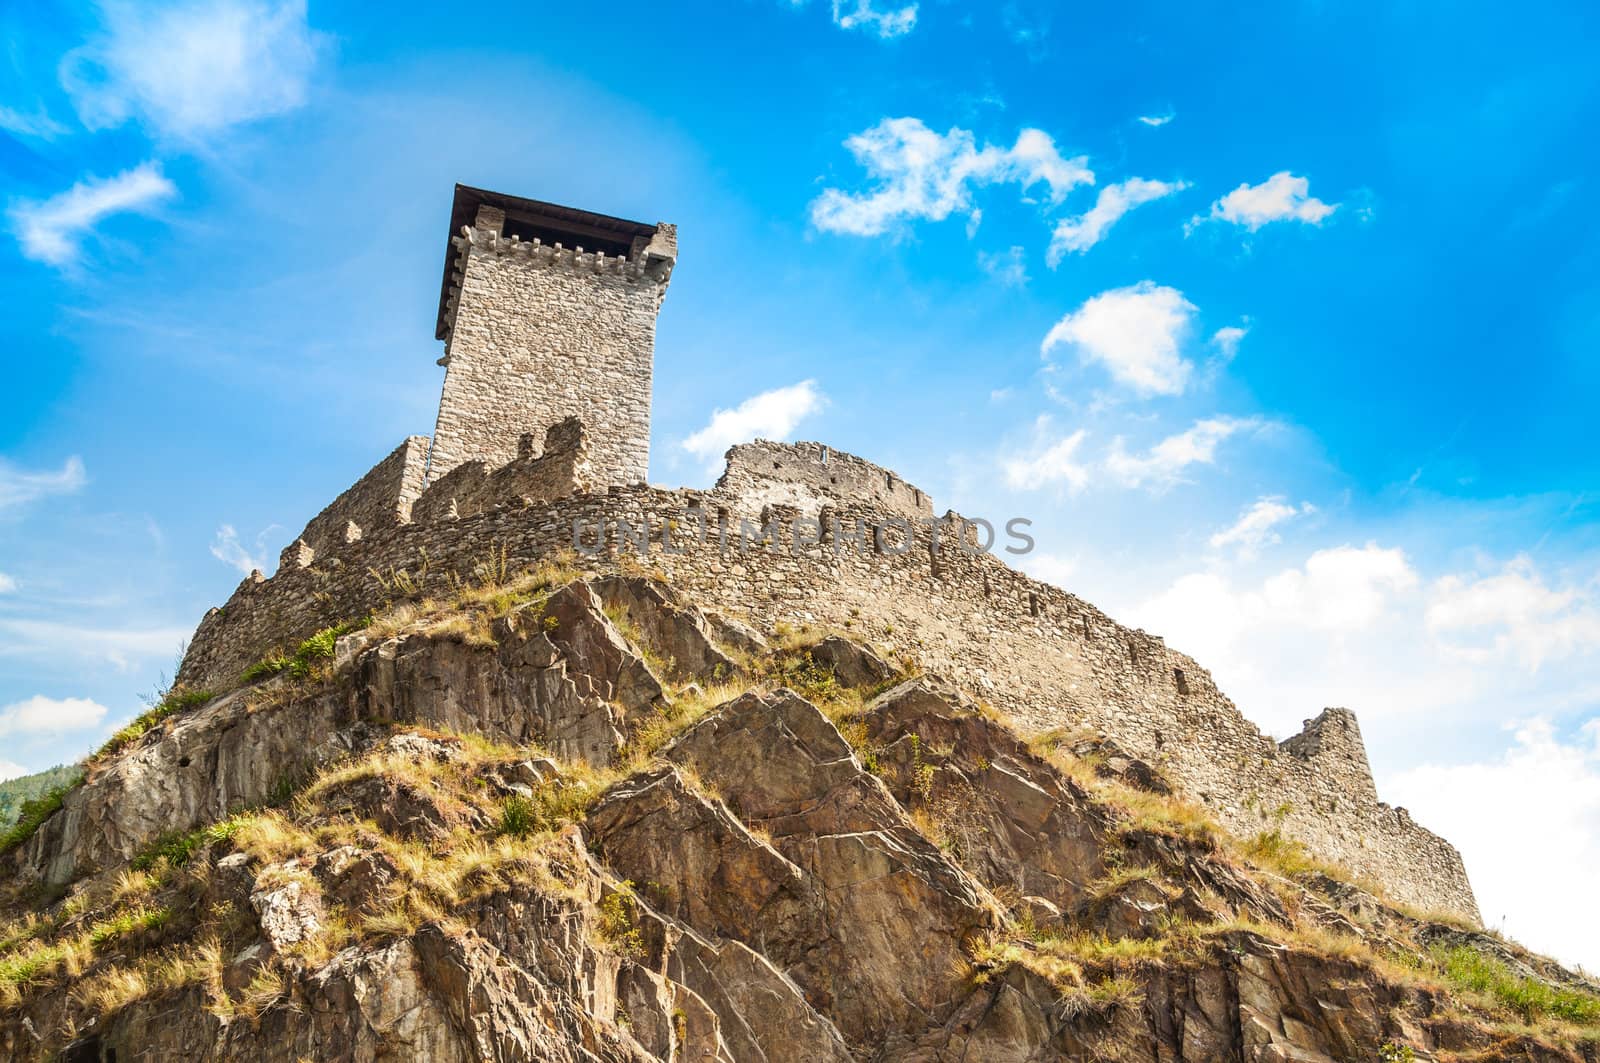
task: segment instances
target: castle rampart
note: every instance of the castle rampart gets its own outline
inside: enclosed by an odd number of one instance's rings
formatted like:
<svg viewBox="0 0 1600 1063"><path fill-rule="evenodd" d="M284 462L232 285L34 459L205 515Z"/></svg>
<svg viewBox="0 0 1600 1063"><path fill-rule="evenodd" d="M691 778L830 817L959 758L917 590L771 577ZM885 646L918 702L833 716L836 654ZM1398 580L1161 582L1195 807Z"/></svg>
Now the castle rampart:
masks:
<svg viewBox="0 0 1600 1063"><path fill-rule="evenodd" d="M860 458L815 442L781 443L759 440L731 448L726 455L726 468L716 487L720 491L737 495L755 506L773 504L793 506L808 516L815 516L823 506L843 500L869 501L888 511L916 519L933 516L932 498L891 471Z"/></svg>
<svg viewBox="0 0 1600 1063"><path fill-rule="evenodd" d="M228 683L259 656L394 598L397 572L420 594L445 594L494 556L520 567L573 550L574 528L606 528L604 551L586 562L598 570L614 569L632 547L617 522L653 530L645 563L712 607L763 622L817 622L851 628L887 647L914 655L932 669L970 680L974 692L1039 730L1061 727L1098 729L1162 768L1236 832L1281 829L1324 857L1380 880L1402 901L1478 918L1460 856L1444 841L1377 799L1353 718L1336 710L1308 724L1308 733L1280 746L1243 717L1198 664L1145 632L1127 629L1079 598L1016 572L993 555L963 552L950 528L935 548L931 528L918 524L903 549L859 551L836 542L739 549L739 520L770 521L785 509L727 491L671 491L635 486L529 504L514 500L465 517L420 521L343 545L338 555L242 583L226 606L203 619L180 675L193 685ZM904 517L874 502L830 505L829 519L870 528ZM663 531L697 525L697 515L712 528L703 541Z"/></svg>
<svg viewBox="0 0 1600 1063"><path fill-rule="evenodd" d="M297 539L280 557L280 567L299 564L313 553L330 554L346 542L372 532L383 531L410 520L412 507L423 491L429 441L428 436L410 436L308 523Z"/></svg>

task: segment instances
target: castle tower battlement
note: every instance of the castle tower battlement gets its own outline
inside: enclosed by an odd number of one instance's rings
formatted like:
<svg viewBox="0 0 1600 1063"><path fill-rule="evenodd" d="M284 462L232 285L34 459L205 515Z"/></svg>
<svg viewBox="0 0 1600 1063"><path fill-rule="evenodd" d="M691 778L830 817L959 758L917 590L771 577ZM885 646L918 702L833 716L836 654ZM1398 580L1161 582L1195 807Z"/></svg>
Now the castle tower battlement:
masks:
<svg viewBox="0 0 1600 1063"><path fill-rule="evenodd" d="M649 225L538 201L456 185L435 336L446 342L444 385L428 463L428 480L434 482L469 460L495 467L517 458L520 438L531 433L537 438L567 417L578 417L588 433L590 470L596 487L641 483L647 476L655 321L676 261L676 229L668 223Z"/></svg>

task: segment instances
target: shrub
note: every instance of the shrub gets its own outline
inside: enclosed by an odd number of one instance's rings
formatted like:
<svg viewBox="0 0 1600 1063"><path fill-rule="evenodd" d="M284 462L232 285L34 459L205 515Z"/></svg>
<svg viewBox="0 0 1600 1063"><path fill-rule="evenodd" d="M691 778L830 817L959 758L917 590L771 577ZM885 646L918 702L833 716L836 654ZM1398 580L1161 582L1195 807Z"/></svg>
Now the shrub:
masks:
<svg viewBox="0 0 1600 1063"><path fill-rule="evenodd" d="M519 795L512 795L502 803L498 834L522 838L540 829L541 811L530 798Z"/></svg>
<svg viewBox="0 0 1600 1063"><path fill-rule="evenodd" d="M637 905L632 882L625 881L618 884L616 889L603 898L599 906L599 918L597 922L597 931L602 941L623 955L637 957L643 953L642 933L637 924Z"/></svg>

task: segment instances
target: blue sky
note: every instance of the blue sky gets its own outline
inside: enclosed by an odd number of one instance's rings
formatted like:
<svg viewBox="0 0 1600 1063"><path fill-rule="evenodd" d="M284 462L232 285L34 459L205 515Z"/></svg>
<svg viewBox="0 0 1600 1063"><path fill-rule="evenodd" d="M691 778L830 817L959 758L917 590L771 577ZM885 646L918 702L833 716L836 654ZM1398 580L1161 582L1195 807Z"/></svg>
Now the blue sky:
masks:
<svg viewBox="0 0 1600 1063"><path fill-rule="evenodd" d="M441 372L431 325L454 181L680 226L682 255L658 334L652 480L705 485L723 448L748 435L820 439L890 466L962 513L1032 518L1041 547L1025 566L1197 655L1252 718L1281 737L1328 704L1359 712L1382 793L1461 845L1487 918L1540 947L1600 967L1600 928L1572 926L1600 868L1600 507L1594 402L1600 391L1600 243L1592 204L1599 108L1596 22L1584 4L1082 5L751 0L714 4L387 6L232 1L206 4L13 5L0 14L1 333L8 369L0 428L0 772L35 770L81 753L138 710L200 615L404 435L431 431Z"/></svg>

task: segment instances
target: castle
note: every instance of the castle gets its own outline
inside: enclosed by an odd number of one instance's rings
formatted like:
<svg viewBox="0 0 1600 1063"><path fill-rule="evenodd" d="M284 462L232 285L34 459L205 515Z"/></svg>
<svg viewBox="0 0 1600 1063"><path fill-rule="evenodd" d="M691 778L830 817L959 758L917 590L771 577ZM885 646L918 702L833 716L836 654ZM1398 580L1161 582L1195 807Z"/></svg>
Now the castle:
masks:
<svg viewBox="0 0 1600 1063"><path fill-rule="evenodd" d="M1479 911L1455 847L1379 800L1353 713L1329 708L1281 744L1251 725L1197 663L1146 632L1125 628L1084 600L1012 570L992 554L959 549L963 518L951 511L936 523L930 496L890 471L817 443L754 442L730 449L724 475L710 491L646 486L654 324L677 261L675 226L645 224L457 185L451 216L436 333L446 344L444 382L435 435L410 437L314 518L283 553L273 578L254 572L198 626L178 678L194 688L226 684L263 654L386 603L398 581L422 594L470 578L488 557L523 566L571 549L577 526L602 529L595 567L617 566L631 552L712 607L768 625L782 620L849 626L938 670L974 677L974 693L1032 728L1093 729L1154 764L1241 835L1278 828L1320 856L1382 881L1399 900L1477 920ZM802 517L879 529L892 522L910 533L902 549L843 550L825 535L794 550L726 550L726 530L747 520L770 530ZM669 543L668 530L682 520L725 533ZM642 541L621 529L649 529Z"/></svg>

